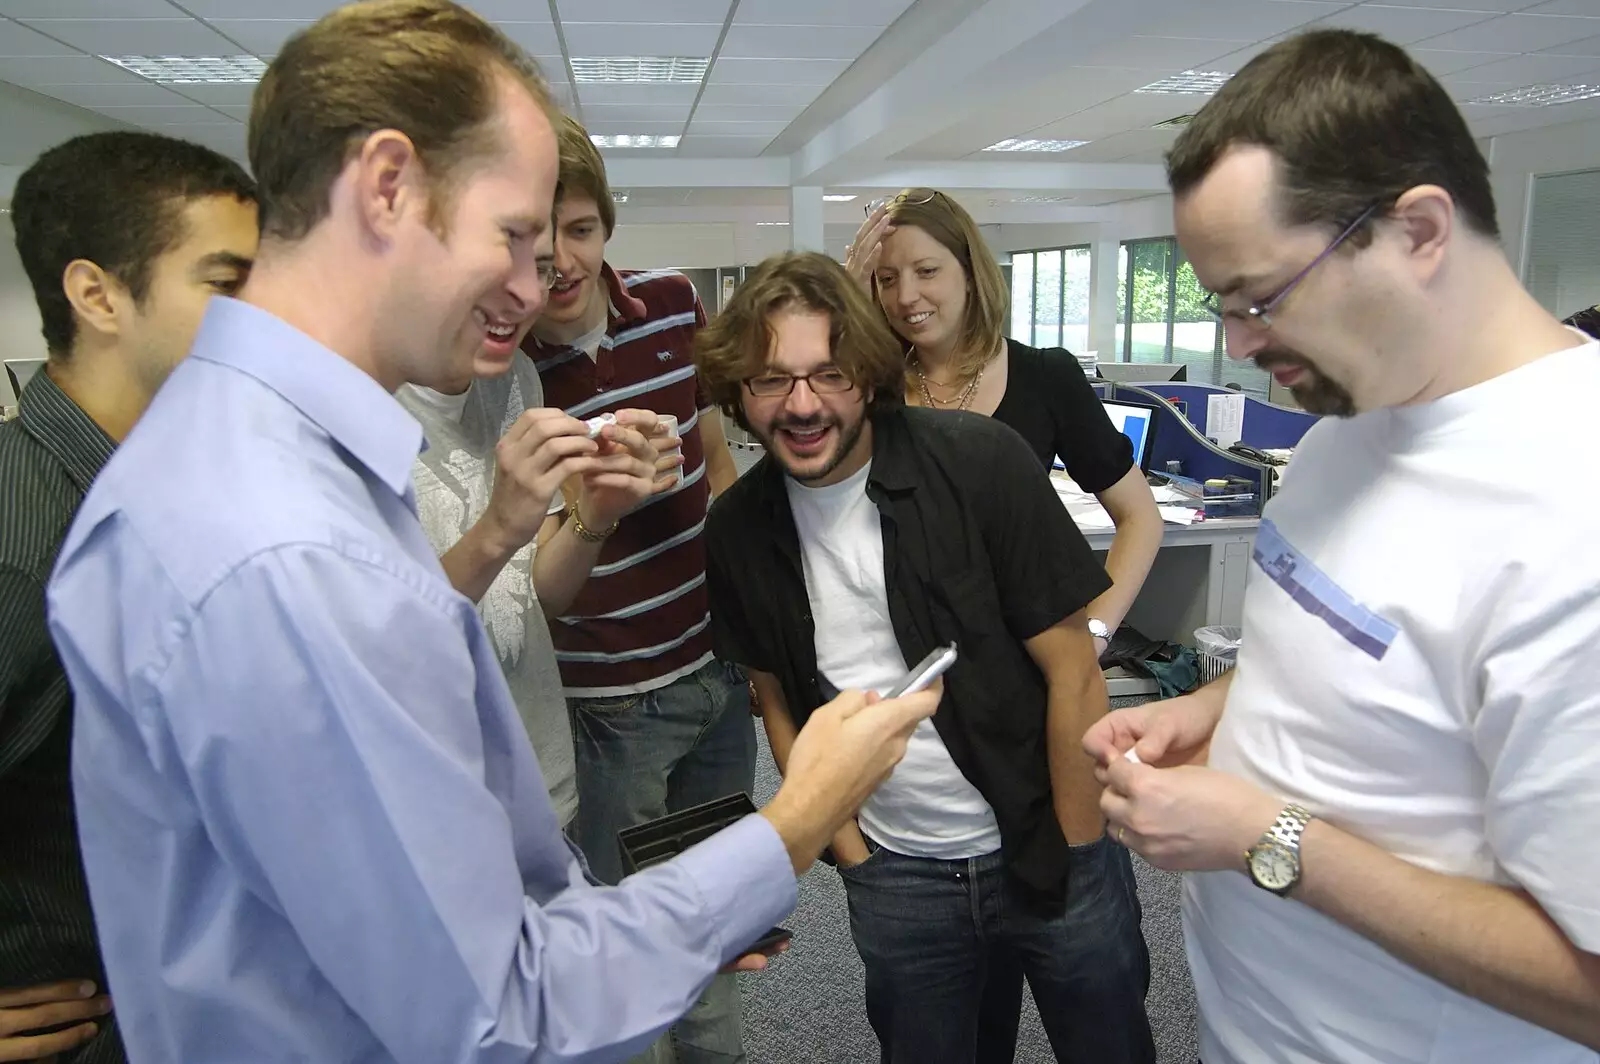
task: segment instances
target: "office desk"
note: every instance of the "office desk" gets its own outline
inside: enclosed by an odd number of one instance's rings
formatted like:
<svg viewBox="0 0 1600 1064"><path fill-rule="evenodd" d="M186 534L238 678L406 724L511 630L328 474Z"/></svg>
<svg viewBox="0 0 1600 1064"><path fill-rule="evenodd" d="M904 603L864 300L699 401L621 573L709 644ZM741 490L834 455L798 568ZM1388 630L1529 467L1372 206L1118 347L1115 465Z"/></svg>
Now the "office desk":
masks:
<svg viewBox="0 0 1600 1064"><path fill-rule="evenodd" d="M1192 646L1194 629L1207 625L1237 625L1241 623L1246 578L1251 560L1251 548L1260 518L1218 518L1186 526L1166 525L1162 545L1126 621L1148 637ZM1154 683L1116 668L1105 673L1113 697L1155 693ZM1102 552L1108 550L1115 533L1109 529L1084 532L1091 547Z"/></svg>

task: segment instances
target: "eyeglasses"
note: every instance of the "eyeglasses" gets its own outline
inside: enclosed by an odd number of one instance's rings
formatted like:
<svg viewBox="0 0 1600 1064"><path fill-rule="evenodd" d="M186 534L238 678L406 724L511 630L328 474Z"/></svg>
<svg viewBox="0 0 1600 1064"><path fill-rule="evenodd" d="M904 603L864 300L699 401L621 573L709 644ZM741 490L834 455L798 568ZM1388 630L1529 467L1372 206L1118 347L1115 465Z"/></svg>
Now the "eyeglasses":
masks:
<svg viewBox="0 0 1600 1064"><path fill-rule="evenodd" d="M869 217L880 208L896 206L903 204L913 206L920 206L943 194L936 190L931 190L919 196L914 192L904 192L892 197L874 199L868 202L864 208L865 215Z"/></svg>
<svg viewBox="0 0 1600 1064"><path fill-rule="evenodd" d="M746 379L743 383L753 396L765 398L788 396L798 381L806 381L812 391L819 395L844 393L854 388L854 382L841 370L835 367L827 367L806 375L768 374Z"/></svg>
<svg viewBox="0 0 1600 1064"><path fill-rule="evenodd" d="M552 290L561 279L561 275L552 262L541 262L536 265L537 275L541 283L547 291Z"/></svg>
<svg viewBox="0 0 1600 1064"><path fill-rule="evenodd" d="M1227 310L1221 307L1221 298L1213 292L1201 302L1205 309L1220 321L1226 322L1229 317L1260 329L1271 328L1273 313L1313 270L1330 256L1370 218L1379 210L1381 204L1374 204L1365 211L1299 273L1273 295L1239 310Z"/></svg>

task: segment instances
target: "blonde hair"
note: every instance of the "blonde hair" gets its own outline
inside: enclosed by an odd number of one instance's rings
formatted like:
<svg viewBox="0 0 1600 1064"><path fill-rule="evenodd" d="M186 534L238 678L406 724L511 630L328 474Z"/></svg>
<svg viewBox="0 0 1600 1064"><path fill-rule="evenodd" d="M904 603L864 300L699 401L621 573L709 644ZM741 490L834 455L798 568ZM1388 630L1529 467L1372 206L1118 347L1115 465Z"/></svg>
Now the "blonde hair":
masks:
<svg viewBox="0 0 1600 1064"><path fill-rule="evenodd" d="M728 305L698 333L695 344L695 365L711 399L729 416L746 429L741 393L744 381L765 371L773 344L771 316L787 310L825 314L830 320L830 350L833 362L867 398L867 411L903 404L903 355L897 337L856 281L834 260L817 252L786 252L763 261L735 291Z"/></svg>
<svg viewBox="0 0 1600 1064"><path fill-rule="evenodd" d="M557 112L534 60L483 18L450 0L370 0L341 7L289 39L265 73L253 97L248 132L248 154L259 188L262 235L288 241L302 238L329 213L331 188L352 154L369 135L391 128L409 137L431 181L431 219L437 223L461 173L502 150L497 124L497 75L511 74L552 118Z"/></svg>
<svg viewBox="0 0 1600 1064"><path fill-rule="evenodd" d="M562 115L556 122L559 157L559 175L556 201L558 206L566 194L576 191L590 196L595 202L608 240L612 236L615 225L615 204L610 191L603 158L592 142L583 126L570 116Z"/></svg>
<svg viewBox="0 0 1600 1064"><path fill-rule="evenodd" d="M958 370L963 377L970 377L991 360L1003 338L1009 318L1009 294L1003 274L970 214L955 200L937 189L907 188L891 201L888 213L892 226L916 226L948 250L960 263L967 277L967 303L958 343ZM882 310L876 275L872 279L873 296Z"/></svg>

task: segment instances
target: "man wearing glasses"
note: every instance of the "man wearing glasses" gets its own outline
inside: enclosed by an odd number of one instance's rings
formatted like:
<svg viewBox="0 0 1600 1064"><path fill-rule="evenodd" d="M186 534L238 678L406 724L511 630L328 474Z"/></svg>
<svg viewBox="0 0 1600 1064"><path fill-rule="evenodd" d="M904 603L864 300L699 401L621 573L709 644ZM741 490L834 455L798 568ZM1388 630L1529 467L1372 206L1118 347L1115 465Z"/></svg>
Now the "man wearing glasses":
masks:
<svg viewBox="0 0 1600 1064"><path fill-rule="evenodd" d="M1107 786L1102 803L1115 835L1159 866L1188 871L1184 923L1202 1019L1201 1054L1207 1064L1334 1062L1341 1064L1593 1064L1600 1038L1600 699L1592 651L1600 641L1600 557L1592 547L1600 504L1573 485L1560 460L1590 446L1600 346L1556 321L1522 289L1502 250L1486 163L1448 93L1401 49L1366 34L1322 30L1274 46L1245 66L1188 125L1168 158L1178 238L1202 282L1217 291L1231 358L1253 360L1325 418L1296 449L1295 472L1264 513L1245 605L1243 645L1236 670L1192 696L1110 714L1084 740Z"/></svg>
<svg viewBox="0 0 1600 1064"><path fill-rule="evenodd" d="M1104 833L1093 766L1079 747L1082 731L1106 712L1107 694L1084 609L1110 582L1020 435L984 415L904 407L901 346L870 298L840 265L819 254L790 254L760 265L697 340L697 365L713 400L764 444L767 456L716 503L708 523L708 576L716 653L750 670L776 763L786 771L797 731L835 689L888 690L935 646L958 644L938 714L913 734L904 763L833 839L832 852L849 897L852 935L866 968L867 1013L888 1063L955 1064L1012 1059L1017 1019L987 1015L980 1006L987 982L1030 983L1057 1059L1111 1064L1155 1060L1143 1000L1150 972L1129 856Z"/></svg>

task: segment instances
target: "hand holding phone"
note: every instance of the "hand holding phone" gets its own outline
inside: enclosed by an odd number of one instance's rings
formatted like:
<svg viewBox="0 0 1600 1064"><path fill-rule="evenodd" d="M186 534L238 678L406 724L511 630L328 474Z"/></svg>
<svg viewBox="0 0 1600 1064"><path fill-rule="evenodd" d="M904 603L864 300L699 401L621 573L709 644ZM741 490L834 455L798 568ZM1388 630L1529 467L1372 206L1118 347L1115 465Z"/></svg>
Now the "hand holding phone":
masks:
<svg viewBox="0 0 1600 1064"><path fill-rule="evenodd" d="M922 691L947 670L957 659L957 645L952 643L947 646L937 648L906 673L898 683L883 695L884 700L897 698Z"/></svg>

